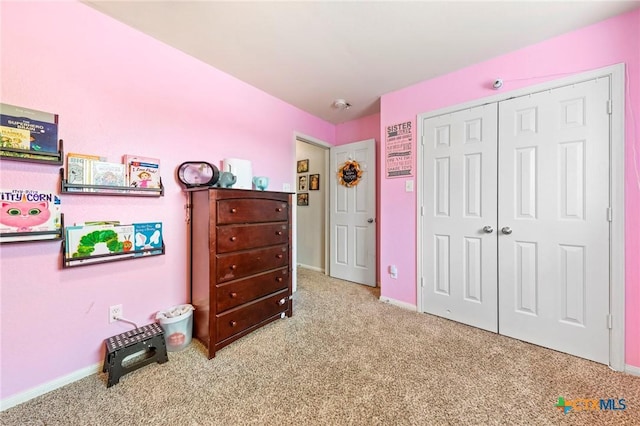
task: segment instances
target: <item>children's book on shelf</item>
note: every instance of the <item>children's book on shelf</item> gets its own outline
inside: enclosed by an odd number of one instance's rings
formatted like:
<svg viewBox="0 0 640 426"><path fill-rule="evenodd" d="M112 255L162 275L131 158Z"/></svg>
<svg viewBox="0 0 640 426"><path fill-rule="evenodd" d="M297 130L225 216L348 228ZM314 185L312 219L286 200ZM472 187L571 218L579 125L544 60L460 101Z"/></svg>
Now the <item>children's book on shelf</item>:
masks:
<svg viewBox="0 0 640 426"><path fill-rule="evenodd" d="M134 250L155 249L160 249L158 250L152 250L142 253L136 253L137 256L152 254L158 254L162 252L163 239L162 224L161 222L147 222L143 223L134 223Z"/></svg>
<svg viewBox="0 0 640 426"><path fill-rule="evenodd" d="M160 159L147 157L128 154L123 156L123 163L126 165L128 186L136 188L161 188L160 169Z"/></svg>
<svg viewBox="0 0 640 426"><path fill-rule="evenodd" d="M100 221L91 221L79 222L81 223L76 222L75 225L80 226L103 226L107 225L112 226L120 225L120 221L104 220Z"/></svg>
<svg viewBox="0 0 640 426"><path fill-rule="evenodd" d="M0 126L16 129L24 130L29 132L29 144L26 148L35 154L27 153L19 153L2 151L2 156L9 156L31 158L38 158L37 153L58 153L58 115L50 113L17 106L0 103ZM10 147L5 145L4 134L2 147ZM42 155L41 158L48 158Z"/></svg>
<svg viewBox="0 0 640 426"><path fill-rule="evenodd" d="M67 183L76 185L84 185L91 184L92 161L106 161L106 158L100 156L75 153L67 153ZM76 188L68 188L68 192L79 191L85 191L88 189Z"/></svg>
<svg viewBox="0 0 640 426"><path fill-rule="evenodd" d="M2 148L8 148L28 150L30 149L30 134L29 130L16 128L0 125L0 129L1 145Z"/></svg>
<svg viewBox="0 0 640 426"><path fill-rule="evenodd" d="M126 187L125 170L125 165L120 163L114 163L102 161L91 161L91 185L101 185Z"/></svg>
<svg viewBox="0 0 640 426"><path fill-rule="evenodd" d="M42 239L52 239L57 238L57 234L16 236L10 235L16 233L31 233L59 231L61 226L61 218L60 199L55 193L37 190L21 189L1 189L0 194L0 232L3 242Z"/></svg>
<svg viewBox="0 0 640 426"><path fill-rule="evenodd" d="M86 226L82 225L70 226L65 228L66 241L65 250L65 256L67 261L71 260L75 263L88 263L100 261L111 258L97 257L94 256L107 254L114 255L118 257L132 257L134 225L118 225L106 224L104 225L92 225Z"/></svg>

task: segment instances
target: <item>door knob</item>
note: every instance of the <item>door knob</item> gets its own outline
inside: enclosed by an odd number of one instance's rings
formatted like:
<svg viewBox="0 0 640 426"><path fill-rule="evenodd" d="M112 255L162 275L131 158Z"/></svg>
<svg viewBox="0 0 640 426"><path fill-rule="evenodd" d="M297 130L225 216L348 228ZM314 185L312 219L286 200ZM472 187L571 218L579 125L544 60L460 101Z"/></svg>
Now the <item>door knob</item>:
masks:
<svg viewBox="0 0 640 426"><path fill-rule="evenodd" d="M512 229L509 227L503 227L501 230L502 233L508 235L512 233Z"/></svg>
<svg viewBox="0 0 640 426"><path fill-rule="evenodd" d="M482 228L485 233L492 233L494 229L493 230L492 226L487 225Z"/></svg>
<svg viewBox="0 0 640 426"><path fill-rule="evenodd" d="M368 218L367 221L369 223L373 223L374 221L374 219L372 218Z"/></svg>

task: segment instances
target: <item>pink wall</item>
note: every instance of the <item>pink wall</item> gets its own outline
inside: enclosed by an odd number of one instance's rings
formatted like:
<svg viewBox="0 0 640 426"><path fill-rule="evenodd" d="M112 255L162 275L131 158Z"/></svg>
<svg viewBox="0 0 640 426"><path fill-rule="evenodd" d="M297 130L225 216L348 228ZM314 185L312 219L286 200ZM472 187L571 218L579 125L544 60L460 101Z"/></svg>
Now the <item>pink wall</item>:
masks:
<svg viewBox="0 0 640 426"><path fill-rule="evenodd" d="M380 114L373 114L365 117L336 125L336 140L335 145L340 145L353 142L361 141L369 139L375 139L378 151L380 148Z"/></svg>
<svg viewBox="0 0 640 426"><path fill-rule="evenodd" d="M119 162L125 152L161 158L165 197L150 199L129 197L61 196L66 225L85 220L116 219L128 224L137 221L163 221L166 256L61 270L61 243L39 242L0 246L1 282L1 327L0 334L1 400L102 361L104 338L130 329L126 324L108 324L108 306L123 303L125 318L147 325L155 311L188 301L187 228L185 222L185 196L174 177L176 166L183 161L202 159L218 164L225 156L252 160L254 174L271 176L271 189L278 190L286 181L293 186L295 153L294 130L333 144L335 136L335 126L292 107L197 60L121 24L78 2L1 2L1 101L60 114L60 137L64 139L66 152L99 154ZM1 161L1 188L24 188L58 191L58 167L25 163Z"/></svg>
<svg viewBox="0 0 640 426"><path fill-rule="evenodd" d="M418 114L494 95L495 91L490 88L490 82L497 77L503 78L506 83L504 90L509 91L558 78L558 74L570 74L603 67L623 62L627 64L629 77L626 101L625 129L626 141L626 323L626 364L640 367L640 214L640 182L635 174L634 163L640 168L640 159L633 156L633 145L640 154L640 134L638 114L640 110L640 9L549 40L512 53L447 74L383 96L381 102L381 129L390 124L415 119ZM416 305L416 193L405 193L403 179L381 179L381 263L382 296ZM400 279L392 281L386 272L388 264L398 264Z"/></svg>

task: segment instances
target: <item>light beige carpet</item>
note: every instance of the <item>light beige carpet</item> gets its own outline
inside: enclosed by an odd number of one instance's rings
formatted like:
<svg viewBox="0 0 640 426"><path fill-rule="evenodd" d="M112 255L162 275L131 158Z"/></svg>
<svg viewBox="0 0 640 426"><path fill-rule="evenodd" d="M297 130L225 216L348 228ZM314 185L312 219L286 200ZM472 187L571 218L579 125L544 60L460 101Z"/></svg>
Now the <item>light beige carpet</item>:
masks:
<svg viewBox="0 0 640 426"><path fill-rule="evenodd" d="M202 345L195 341L183 352L169 353L170 361L163 365L153 364L124 376L118 384L107 390L104 374L89 377L0 413L1 425L436 425L554 425L558 424L611 425L640 425L640 378L612 371L608 367L439 318L406 310L378 301L378 290L326 277L300 268L298 290L294 297L294 317L274 322L219 351L214 359L207 360ZM567 399L586 398L624 398L628 407L623 411L588 411L563 413L554 406L559 396Z"/></svg>

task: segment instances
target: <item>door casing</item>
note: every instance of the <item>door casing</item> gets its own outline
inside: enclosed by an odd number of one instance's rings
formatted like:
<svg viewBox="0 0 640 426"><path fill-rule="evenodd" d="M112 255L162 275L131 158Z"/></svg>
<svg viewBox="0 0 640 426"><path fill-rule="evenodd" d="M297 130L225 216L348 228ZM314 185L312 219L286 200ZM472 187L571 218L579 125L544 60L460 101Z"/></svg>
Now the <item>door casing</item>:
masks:
<svg viewBox="0 0 640 426"><path fill-rule="evenodd" d="M580 73L534 86L527 87L485 98L417 115L418 141L417 154L419 159L423 157L424 130L422 124L424 119L482 105L488 103L499 102L513 97L525 95L606 76L611 77L611 101L612 105L610 149L610 204L613 210L610 225L610 233L611 241L609 253L610 261L610 312L612 316L610 338L610 348L609 365L613 370L625 371L624 350L625 259L624 236L624 151L624 120L625 104L624 100L625 76L625 64L616 65ZM424 266L422 262L422 251L420 242L416 240L417 292L417 304L419 312L424 312L423 299ZM418 200L417 207L418 229L415 237L419 238L423 232L423 211L424 201L423 190L419 186L425 172L423 163L418 160L417 169Z"/></svg>
<svg viewBox="0 0 640 426"><path fill-rule="evenodd" d="M331 147L329 143L307 135L298 132L294 132L293 137L293 151L295 156L297 141L299 141L316 146L325 150L324 163L325 166L323 172L325 176L329 176L329 151ZM292 284L293 292L297 291L297 238L294 237L292 243ZM329 239L327 233L324 240L325 252L325 259L324 270L325 275L329 275ZM329 229L329 217L328 213L329 199L328 185L325 194L325 229ZM295 203L292 210L292 232L295 237L297 234L297 209ZM294 163L292 163L291 192L296 193L297 171Z"/></svg>

